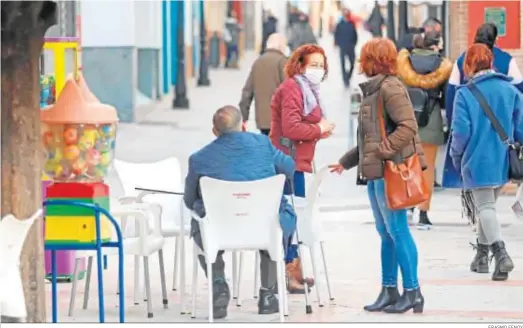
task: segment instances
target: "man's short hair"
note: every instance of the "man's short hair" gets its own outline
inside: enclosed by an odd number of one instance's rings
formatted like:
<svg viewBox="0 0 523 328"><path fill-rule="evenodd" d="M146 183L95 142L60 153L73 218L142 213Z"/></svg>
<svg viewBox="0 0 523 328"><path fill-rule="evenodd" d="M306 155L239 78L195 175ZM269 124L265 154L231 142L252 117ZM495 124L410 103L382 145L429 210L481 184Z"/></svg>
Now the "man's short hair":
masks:
<svg viewBox="0 0 523 328"><path fill-rule="evenodd" d="M485 23L480 26L477 30L475 35L474 42L475 43L485 44L486 45L492 50L495 44L498 34L498 30L496 25L492 23Z"/></svg>
<svg viewBox="0 0 523 328"><path fill-rule="evenodd" d="M434 17L428 17L424 22L422 26L425 27L434 27L438 25L442 26L442 22L438 19Z"/></svg>
<svg viewBox="0 0 523 328"><path fill-rule="evenodd" d="M220 135L231 132L240 131L241 129L242 116L240 110L234 106L230 105L226 105L225 107L219 108L213 116L213 125L216 132Z"/></svg>

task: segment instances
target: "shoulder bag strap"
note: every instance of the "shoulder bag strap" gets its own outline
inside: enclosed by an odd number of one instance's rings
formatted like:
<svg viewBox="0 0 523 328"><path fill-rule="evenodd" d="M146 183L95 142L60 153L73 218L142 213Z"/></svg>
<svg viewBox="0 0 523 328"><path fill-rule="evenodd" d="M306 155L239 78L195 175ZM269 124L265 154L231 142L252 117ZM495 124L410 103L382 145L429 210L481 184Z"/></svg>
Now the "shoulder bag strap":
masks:
<svg viewBox="0 0 523 328"><path fill-rule="evenodd" d="M509 139L505 131L496 117L488 103L482 94L479 90L474 83L468 83L467 87L478 101L485 114L488 118L502 141L507 144L509 143Z"/></svg>

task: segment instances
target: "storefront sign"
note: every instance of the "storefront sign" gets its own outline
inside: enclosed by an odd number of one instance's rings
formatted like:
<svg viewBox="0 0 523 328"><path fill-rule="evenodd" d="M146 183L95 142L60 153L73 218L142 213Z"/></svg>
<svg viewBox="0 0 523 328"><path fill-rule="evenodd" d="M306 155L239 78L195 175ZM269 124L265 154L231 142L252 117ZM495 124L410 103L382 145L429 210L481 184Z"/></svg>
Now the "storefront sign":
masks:
<svg viewBox="0 0 523 328"><path fill-rule="evenodd" d="M507 22L506 15L506 8L502 7L486 7L484 13L484 19L485 23L493 23L497 26L498 32L498 37L502 37L506 36L506 26Z"/></svg>

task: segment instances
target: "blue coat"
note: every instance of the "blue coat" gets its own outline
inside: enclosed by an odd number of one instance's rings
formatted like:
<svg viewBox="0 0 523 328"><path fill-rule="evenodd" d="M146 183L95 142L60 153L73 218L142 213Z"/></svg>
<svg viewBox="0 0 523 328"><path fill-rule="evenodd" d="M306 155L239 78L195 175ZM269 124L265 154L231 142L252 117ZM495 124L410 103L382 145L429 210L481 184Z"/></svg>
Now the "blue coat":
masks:
<svg viewBox="0 0 523 328"><path fill-rule="evenodd" d="M463 70L463 66L466 52L463 52L457 60L450 77L445 96L445 109L447 121L451 125L454 108L454 101L457 88L467 82ZM515 85L523 93L523 81L520 70L517 66L514 58L508 53L496 47L493 48L494 61L493 66L497 72L513 77L511 83ZM456 171L452 163L449 153L449 148L447 147L444 170L443 177L442 186L448 188L461 188L461 183L459 179L459 175ZM451 141L449 138L448 144L449 146Z"/></svg>
<svg viewBox="0 0 523 328"><path fill-rule="evenodd" d="M504 185L508 180L508 167L509 169L507 146L503 143L474 96L466 86L462 86L457 89L454 105L454 111L452 123L450 150L453 166L460 175L462 180L463 188L470 189L484 187L494 187ZM484 96L511 141L523 142L523 98L521 94L511 83L511 78L499 73L492 72L475 77L472 81Z"/></svg>
<svg viewBox="0 0 523 328"><path fill-rule="evenodd" d="M252 181L267 178L279 174L284 174L288 179L293 177L295 169L295 164L292 158L286 155L274 147L267 136L260 134L255 134L247 132L233 132L222 135L197 152L190 156L189 161L188 173L185 183L184 201L187 207L194 210L199 215L203 217L205 213L199 185L199 179L204 176L227 181ZM296 229L296 215L282 194L282 203L280 209L280 222L285 239L289 238ZM198 221L192 220L191 225L191 235L199 231Z"/></svg>

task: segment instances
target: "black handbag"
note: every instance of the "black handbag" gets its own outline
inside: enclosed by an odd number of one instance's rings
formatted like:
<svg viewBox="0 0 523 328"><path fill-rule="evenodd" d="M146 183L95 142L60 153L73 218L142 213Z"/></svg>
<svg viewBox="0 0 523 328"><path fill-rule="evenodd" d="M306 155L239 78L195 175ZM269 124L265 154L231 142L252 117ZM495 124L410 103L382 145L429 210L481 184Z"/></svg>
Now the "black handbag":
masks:
<svg viewBox="0 0 523 328"><path fill-rule="evenodd" d="M509 158L509 179L517 181L523 181L523 148L518 142L511 142L509 138L484 97L479 90L473 83L469 83L468 88L472 93L479 103L481 107L493 126L503 143L507 145Z"/></svg>

